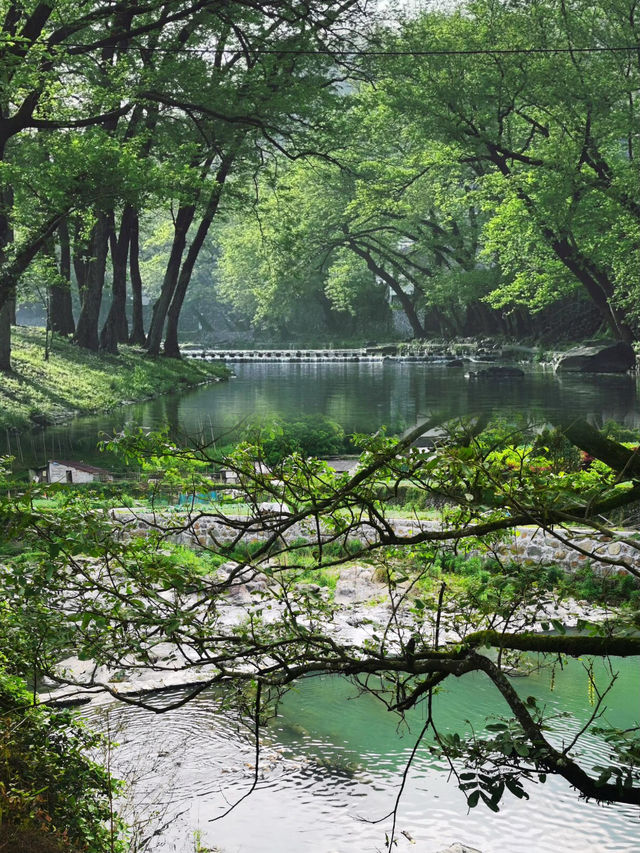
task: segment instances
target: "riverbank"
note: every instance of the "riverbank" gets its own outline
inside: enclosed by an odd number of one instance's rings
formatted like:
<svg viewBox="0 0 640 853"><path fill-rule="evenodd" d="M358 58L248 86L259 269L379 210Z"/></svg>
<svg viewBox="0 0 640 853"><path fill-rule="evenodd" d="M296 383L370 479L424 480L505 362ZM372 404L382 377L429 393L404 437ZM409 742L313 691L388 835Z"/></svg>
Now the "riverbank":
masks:
<svg viewBox="0 0 640 853"><path fill-rule="evenodd" d="M294 598L311 593L331 608L331 615L321 627L336 644L366 648L376 644L384 634L388 654L399 654L408 637L419 635L428 638L434 627L438 582L430 589L405 580L391 590L376 562L354 560L328 570L301 574L290 589ZM80 706L104 699L105 693L115 697L143 697L210 684L219 674L217 665L200 656L197 650L160 639L150 650L149 658L129 659L127 666L109 666L72 655L59 661L55 669L58 675L43 680L39 697L41 703L62 707ZM545 596L524 601L510 613L507 621L489 622L481 610L466 613L466 619L461 619L455 600L444 604L439 632L440 642L459 645L469 633L472 621L476 630L507 630L547 635L550 625L562 625L564 630L575 630L581 625L604 625L624 614L622 606L567 597L558 585ZM216 601L218 630L232 632L255 614L273 625L283 618L287 607L280 585L273 583L273 575L252 570L243 571L236 560L230 559L215 570L215 581L230 583ZM191 613L196 624L207 619L211 602L193 594L182 599L182 607ZM470 575L448 574L448 586L463 595ZM524 658L518 666L505 666L505 672L512 677L522 677L530 671ZM431 605L416 612L414 604L417 591ZM99 573L100 561L86 561ZM283 567L275 560L270 567Z"/></svg>
<svg viewBox="0 0 640 853"><path fill-rule="evenodd" d="M231 373L222 365L190 360L150 359L137 348L121 346L119 355L97 354L82 349L55 335L48 362L44 360L45 336L43 328L17 327L13 333L13 372L0 376L0 428L11 429L49 425L66 421L74 416L106 412L122 404L138 402L212 381L227 379Z"/></svg>

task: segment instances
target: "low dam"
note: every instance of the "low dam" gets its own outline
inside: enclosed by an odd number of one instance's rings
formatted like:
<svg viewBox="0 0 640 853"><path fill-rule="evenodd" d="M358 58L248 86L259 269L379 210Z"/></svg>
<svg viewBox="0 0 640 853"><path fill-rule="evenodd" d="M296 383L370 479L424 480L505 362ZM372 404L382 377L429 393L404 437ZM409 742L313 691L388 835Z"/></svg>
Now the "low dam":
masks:
<svg viewBox="0 0 640 853"><path fill-rule="evenodd" d="M395 345L367 348L350 348L298 349L277 348L269 349L232 349L197 347L182 347L182 354L187 357L208 360L221 360L231 362L257 363L268 362L289 362L293 363L306 362L380 362L384 361L417 362L435 364L445 364L459 357L443 349L407 354L400 353ZM490 356L470 360L494 360L501 356L498 352Z"/></svg>

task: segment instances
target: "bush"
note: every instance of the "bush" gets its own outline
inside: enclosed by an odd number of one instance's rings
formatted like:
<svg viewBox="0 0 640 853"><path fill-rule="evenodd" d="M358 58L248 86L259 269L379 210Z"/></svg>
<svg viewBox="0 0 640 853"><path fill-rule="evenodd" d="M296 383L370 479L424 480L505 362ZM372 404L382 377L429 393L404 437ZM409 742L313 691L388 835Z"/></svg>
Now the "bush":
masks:
<svg viewBox="0 0 640 853"><path fill-rule="evenodd" d="M88 758L88 754L102 743L102 738L92 733L68 710L60 711L32 704L32 699L21 680L0 669L0 813L2 820L0 839L0 849L33 853L105 853L112 850L122 853L125 848L122 838L112 838L110 824L121 830L120 822L113 816L111 806L115 786L104 769Z"/></svg>
<svg viewBox="0 0 640 853"><path fill-rule="evenodd" d="M294 452L306 457L323 457L335 455L345 451L345 435L341 426L336 422L323 415L315 414L292 419L275 419L265 422L251 424L245 432L244 439L261 447L266 464L275 465Z"/></svg>

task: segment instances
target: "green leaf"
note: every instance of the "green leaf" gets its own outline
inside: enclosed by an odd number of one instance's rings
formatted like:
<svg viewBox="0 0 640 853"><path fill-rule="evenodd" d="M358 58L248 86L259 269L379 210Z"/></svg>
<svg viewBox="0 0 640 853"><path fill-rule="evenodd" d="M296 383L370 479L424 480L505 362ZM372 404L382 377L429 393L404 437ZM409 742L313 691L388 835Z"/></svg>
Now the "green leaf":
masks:
<svg viewBox="0 0 640 853"><path fill-rule="evenodd" d="M474 809L478 804L481 791L475 790L474 792L467 797L467 805L469 809Z"/></svg>
<svg viewBox="0 0 640 853"><path fill-rule="evenodd" d="M517 779L507 778L505 782L507 788L516 798L521 799L529 799L529 796L523 788L519 781Z"/></svg>
<svg viewBox="0 0 640 853"><path fill-rule="evenodd" d="M481 796L483 801L488 807L492 811L497 813L499 810L498 804L494 800L494 799L481 792Z"/></svg>

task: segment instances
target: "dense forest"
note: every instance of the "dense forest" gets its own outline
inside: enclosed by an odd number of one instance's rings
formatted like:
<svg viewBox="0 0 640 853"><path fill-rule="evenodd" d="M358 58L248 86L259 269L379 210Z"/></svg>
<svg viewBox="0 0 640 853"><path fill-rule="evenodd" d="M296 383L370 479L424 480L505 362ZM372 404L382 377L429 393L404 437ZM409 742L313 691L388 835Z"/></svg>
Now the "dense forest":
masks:
<svg viewBox="0 0 640 853"><path fill-rule="evenodd" d="M233 719L233 783L217 780L223 800L205 838L193 824L180 849L208 853L219 821L264 787L263 756L290 695L312 681L355 687L354 699L383 708L409 736L383 817L369 821L388 853L414 838L398 824L416 762L451 780L464 812L508 808L544 785L611 808L611 827L635 825L640 798L640 733L635 670L621 694L619 672L640 653L640 473L636 378L628 375L640 335L640 201L638 192L640 9L637 0L476 0L430 6L347 0L0 0L0 406L6 441L0 457L0 852L11 853L140 853L154 850L183 814L180 790L145 823L123 817L128 788L117 780L109 723L97 735L64 706L108 697L152 718L211 702L210 728ZM348 391L325 384L324 409L265 412L269 396L252 373L237 423L216 433L210 413L220 406L210 383L230 378L225 365L179 358L184 344L242 341L361 341L367 340L398 417L383 423L381 400L367 399L370 431L345 433ZM617 377L568 379L538 365L490 367L464 376L445 345L436 360L385 364L381 342L486 336L519 340L615 340L627 355ZM46 432L75 413L93 414L170 392L154 413L128 405L110 435L89 424L111 470L63 456L61 432ZM338 800L360 771L321 758L303 772L324 779ZM196 435L184 435L180 392L200 384L210 396ZM447 703L462 682L471 717L489 693L497 702L478 722L456 721ZM578 668L585 696L554 693L556 674ZM557 392L552 406L530 406L535 376ZM357 364L358 405L381 387ZM413 813L420 832L434 802L430 791ZM630 417L623 425L596 408L605 383L609 410ZM429 381L439 397L425 414L417 402ZM317 372L291 369L319 397ZM399 395L412 396L414 408L400 413Z"/></svg>
<svg viewBox="0 0 640 853"><path fill-rule="evenodd" d="M51 331L72 337L83 348L116 352L119 343L136 343L153 355L179 356L179 322L206 335L221 326L284 338L288 335L412 337L490 333L525 337L542 332L560 337L568 324L552 322L558 311L579 312L585 337L601 328L627 342L637 335L638 230L637 169L638 13L632 0L519 4L483 0L445 10L394 14L352 3L101 4L89 9L65 3L7 4L3 22L2 146L0 363L10 368L10 329L17 303L38 303Z"/></svg>

